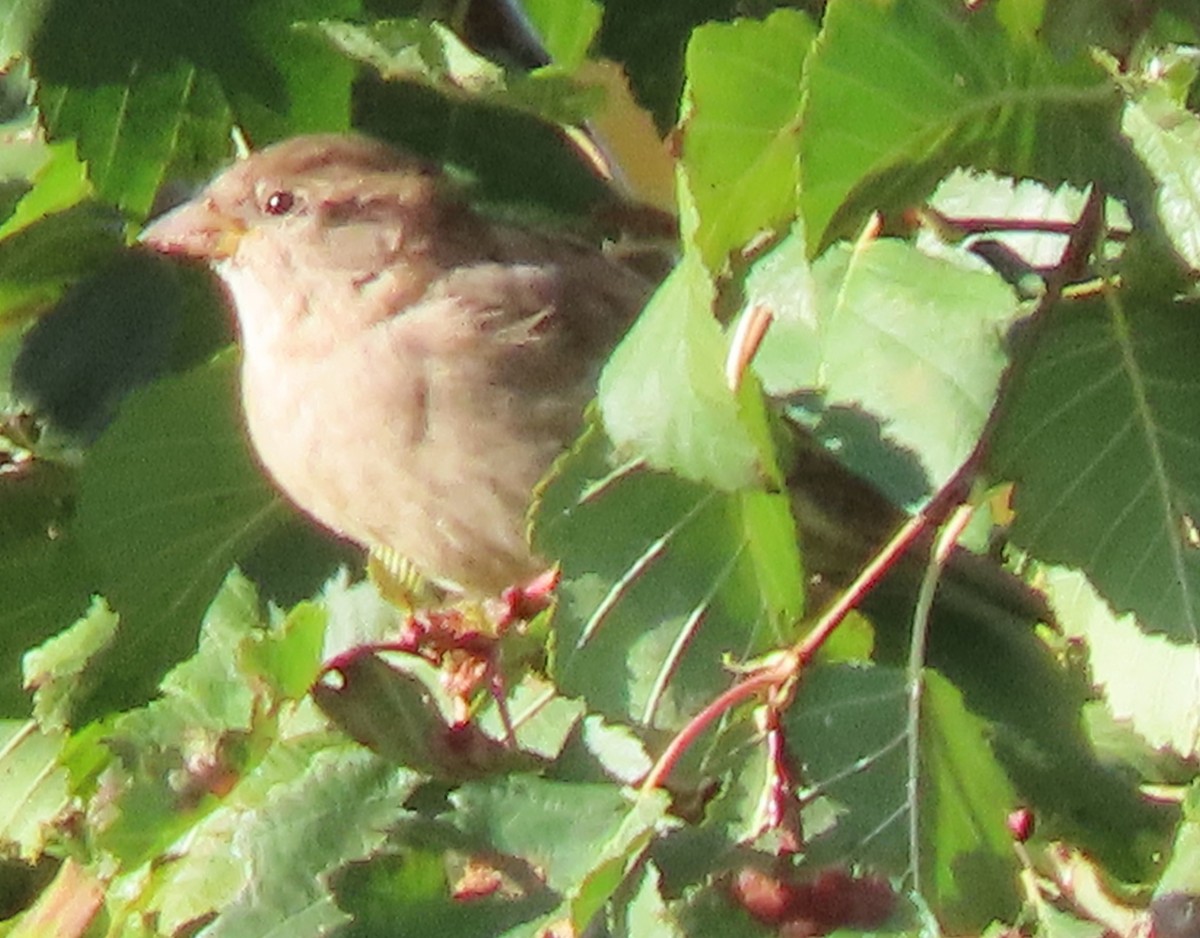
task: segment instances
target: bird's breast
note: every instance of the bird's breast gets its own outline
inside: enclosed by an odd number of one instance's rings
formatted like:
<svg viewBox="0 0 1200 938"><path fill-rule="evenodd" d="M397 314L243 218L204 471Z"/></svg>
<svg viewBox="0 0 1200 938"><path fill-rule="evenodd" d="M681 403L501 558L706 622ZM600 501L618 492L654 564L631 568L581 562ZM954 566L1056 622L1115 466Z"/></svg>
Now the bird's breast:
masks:
<svg viewBox="0 0 1200 938"><path fill-rule="evenodd" d="M416 347L406 351L369 335L361 340L344 342L325 355L282 362L247 348L243 361L243 399L250 436L261 462L289 497L308 514L337 533L370 547L385 546L410 559L426 576L476 593L493 592L538 572L540 562L531 555L524 536L525 517L534 486L570 438L582 401L569 406L565 400L523 400L520 392L492 380L466 356L447 360Z"/></svg>

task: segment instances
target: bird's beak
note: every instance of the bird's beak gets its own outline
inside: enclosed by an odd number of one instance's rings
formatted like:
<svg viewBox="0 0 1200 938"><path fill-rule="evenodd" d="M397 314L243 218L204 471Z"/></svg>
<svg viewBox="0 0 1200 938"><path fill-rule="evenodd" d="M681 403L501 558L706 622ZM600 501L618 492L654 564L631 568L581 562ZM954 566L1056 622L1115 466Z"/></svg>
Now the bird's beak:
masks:
<svg viewBox="0 0 1200 938"><path fill-rule="evenodd" d="M183 204L155 220L143 230L138 241L166 254L179 254L217 262L232 256L247 228L241 220L220 212L210 198L199 198Z"/></svg>

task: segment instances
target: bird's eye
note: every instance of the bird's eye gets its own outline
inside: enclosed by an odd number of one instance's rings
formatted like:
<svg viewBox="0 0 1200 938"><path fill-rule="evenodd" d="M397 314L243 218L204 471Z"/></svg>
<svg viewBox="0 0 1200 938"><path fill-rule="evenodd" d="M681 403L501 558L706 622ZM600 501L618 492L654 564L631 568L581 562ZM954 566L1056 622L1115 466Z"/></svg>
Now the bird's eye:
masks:
<svg viewBox="0 0 1200 938"><path fill-rule="evenodd" d="M290 191L280 190L271 193L264 202L264 210L268 215L279 216L287 214L293 207L295 203L295 197Z"/></svg>

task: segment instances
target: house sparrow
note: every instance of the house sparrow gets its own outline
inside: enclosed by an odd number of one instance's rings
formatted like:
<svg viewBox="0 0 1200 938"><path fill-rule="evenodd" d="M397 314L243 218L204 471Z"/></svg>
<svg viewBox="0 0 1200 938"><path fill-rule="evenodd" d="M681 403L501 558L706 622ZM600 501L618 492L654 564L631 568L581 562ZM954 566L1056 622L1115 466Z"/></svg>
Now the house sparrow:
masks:
<svg viewBox="0 0 1200 938"><path fill-rule="evenodd" d="M241 329L241 395L251 440L263 466L295 504L333 531L370 548L395 552L436 584L454 592L483 596L526 580L546 567L528 546L525 520L534 486L581 429L583 407L593 397L600 367L650 295L652 284L596 249L570 239L484 219L460 202L435 167L376 141L352 134L296 137L250 155L219 175L198 196L150 224L140 240L159 251L208 260L226 287Z"/></svg>
<svg viewBox="0 0 1200 938"><path fill-rule="evenodd" d="M140 240L160 251L209 261L227 289L241 329L242 399L251 440L265 469L299 507L330 529L377 552L397 554L442 588L472 596L495 594L542 572L547 562L530 552L525 519L535 485L581 430L583 409L594 394L600 368L648 298L654 284L601 251L568 238L484 219L460 201L435 167L379 142L351 134L296 137L252 154L218 176L194 198L151 224ZM824 593L845 585L904 519L887 499L848 472L817 444L796 447L789 483L807 571ZM976 565L970 581L1036 619L1043 608L1012 578L981 558L965 556L950 566Z"/></svg>

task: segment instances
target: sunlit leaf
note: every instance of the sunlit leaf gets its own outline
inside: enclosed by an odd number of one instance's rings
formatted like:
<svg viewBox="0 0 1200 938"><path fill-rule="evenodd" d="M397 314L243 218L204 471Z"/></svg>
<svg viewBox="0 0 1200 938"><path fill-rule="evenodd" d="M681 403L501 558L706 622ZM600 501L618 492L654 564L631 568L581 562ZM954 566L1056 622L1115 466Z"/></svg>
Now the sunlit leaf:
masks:
<svg viewBox="0 0 1200 938"><path fill-rule="evenodd" d="M994 4L975 8L937 0L835 0L826 9L821 35L805 66L808 96L800 139L803 217L814 247L857 229L864 210L905 207L924 198L939 177L961 162L1015 174L1081 180L1090 172L1112 173L1115 165L1086 155L1094 140L1112 132L1117 100L1101 69L1081 55L1060 61L1035 44L1015 40L995 19Z"/></svg>
<svg viewBox="0 0 1200 938"><path fill-rule="evenodd" d="M887 239L833 246L808 269L801 258L803 244L794 236L761 261L750 282L751 300L768 306L776 316L757 366L767 389L776 395L807 389L822 391L826 405L853 405L881 420L884 435L917 455L933 491L951 477L974 447L991 410L1007 358L1002 331L1023 312L1012 290L994 273L965 270L946 261L933 259L902 242Z"/></svg>
<svg viewBox="0 0 1200 938"><path fill-rule="evenodd" d="M673 470L686 478L709 482L726 490L762 484L774 474L763 412L753 382L747 382L738 396L728 389L723 372L727 342L712 312L715 290L705 271L691 255L674 269L611 357L600 378L599 399L606 430L618 449L655 467Z"/></svg>
<svg viewBox="0 0 1200 938"><path fill-rule="evenodd" d="M517 6L524 8L524 13L530 20L554 62L568 69L574 69L583 61L600 25L603 14L603 7L595 0L526 0Z"/></svg>
<svg viewBox="0 0 1200 938"><path fill-rule="evenodd" d="M799 174L800 75L804 57L816 31L809 19L795 10L778 10L766 19L707 24L693 32L687 52L687 84L683 101L682 185L692 204L684 214L684 238L694 242L708 268L719 271L731 251L791 220L797 209Z"/></svg>
<svg viewBox="0 0 1200 938"><path fill-rule="evenodd" d="M549 68L529 73L505 69L471 49L453 31L441 23L421 20L382 20L367 26L337 21L324 21L312 27L347 55L376 69L385 80L417 82L451 97L464 97L510 107L563 123L579 123L598 105L600 97L564 72Z"/></svg>
<svg viewBox="0 0 1200 938"><path fill-rule="evenodd" d="M5 850L32 861L43 853L55 822L67 807L69 795L66 774L57 762L64 740L60 733L44 733L31 721L1 721L0 726L0 775L6 795L3 807L0 811L0 840Z"/></svg>
<svg viewBox="0 0 1200 938"><path fill-rule="evenodd" d="M1147 635L1139 629L1133 616L1116 617L1080 573L1057 569L1047 574L1048 590L1066 636L1081 641L1086 649L1091 679L1101 691L1112 716L1138 733L1154 748L1168 747L1185 758L1193 758L1200 749L1200 652L1194 644L1178 644L1161 635Z"/></svg>
<svg viewBox="0 0 1200 938"><path fill-rule="evenodd" d="M1200 119L1191 111L1166 99L1165 95L1152 93L1126 104L1121 131L1128 136L1135 150L1157 181L1156 204L1164 229L1182 258L1192 268L1200 267L1200 138Z"/></svg>
<svg viewBox="0 0 1200 938"><path fill-rule="evenodd" d="M109 646L118 627L118 619L101 600L94 600L88 613L71 627L26 653L22 661L25 686L34 691L34 715L42 729L62 729L71 722L72 711L91 690L88 672L93 660Z"/></svg>
<svg viewBox="0 0 1200 938"><path fill-rule="evenodd" d="M665 727L677 726L729 680L721 661L724 654L740 658L759 653L780 637L780 628L798 614L802 600L795 575L799 565L786 499L760 493L725 495L643 467L612 468L607 440L593 429L560 468L543 497L534 540L546 554L560 559L563 574L554 645L553 673L563 693L583 696L593 709L617 719Z"/></svg>

